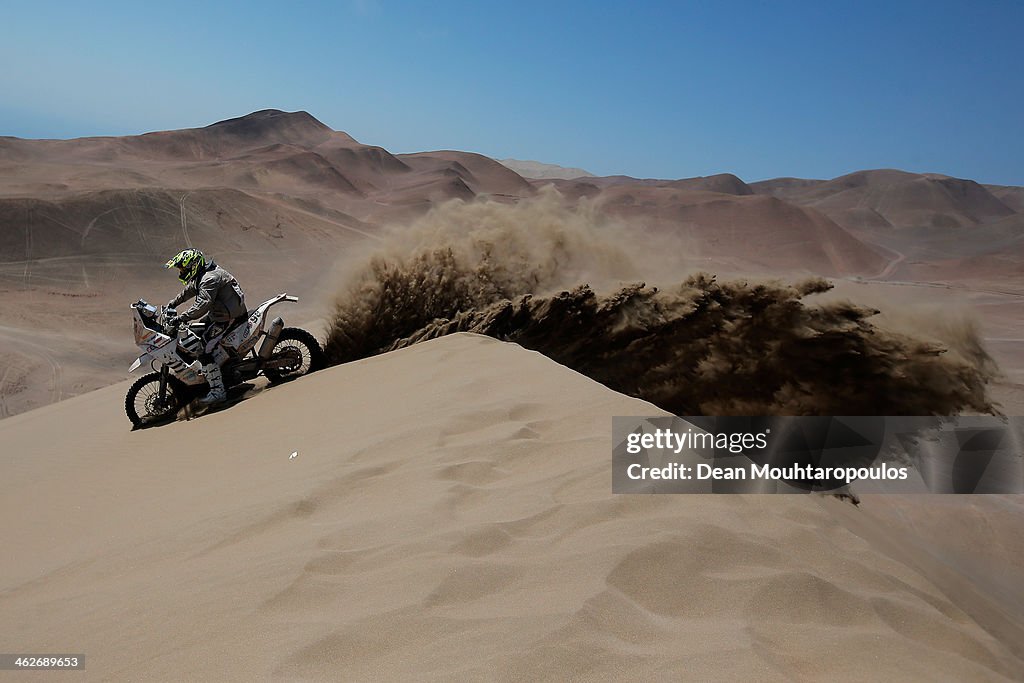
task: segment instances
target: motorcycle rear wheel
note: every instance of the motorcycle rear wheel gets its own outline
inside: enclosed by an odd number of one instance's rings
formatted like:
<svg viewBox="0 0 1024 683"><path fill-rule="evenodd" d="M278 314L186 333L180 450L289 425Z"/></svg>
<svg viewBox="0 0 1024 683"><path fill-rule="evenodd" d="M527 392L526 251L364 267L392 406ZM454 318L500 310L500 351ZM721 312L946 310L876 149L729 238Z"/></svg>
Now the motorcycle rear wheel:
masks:
<svg viewBox="0 0 1024 683"><path fill-rule="evenodd" d="M152 372L138 379L131 387L126 395L125 404L126 414L136 428L140 428L160 420L174 416L179 408L186 403L185 396L186 392L185 387L180 381L173 377L168 377L167 382L165 400L161 402L159 395L160 377L160 372Z"/></svg>
<svg viewBox="0 0 1024 683"><path fill-rule="evenodd" d="M289 358L290 362L282 368L265 368L264 373L272 385L302 376L321 369L326 366L326 358L320 344L312 334L300 328L283 328L270 356L271 361Z"/></svg>

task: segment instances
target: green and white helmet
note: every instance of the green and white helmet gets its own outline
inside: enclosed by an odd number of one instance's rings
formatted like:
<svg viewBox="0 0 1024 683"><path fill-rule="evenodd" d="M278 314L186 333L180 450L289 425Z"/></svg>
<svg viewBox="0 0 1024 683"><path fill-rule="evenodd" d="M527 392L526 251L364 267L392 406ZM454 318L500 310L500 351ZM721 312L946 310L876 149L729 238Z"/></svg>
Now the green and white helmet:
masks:
<svg viewBox="0 0 1024 683"><path fill-rule="evenodd" d="M207 263L206 258L200 250L190 248L182 251L168 261L164 267L167 268L175 267L178 269L179 279L182 283L187 285L190 281L194 280L198 274L204 271Z"/></svg>

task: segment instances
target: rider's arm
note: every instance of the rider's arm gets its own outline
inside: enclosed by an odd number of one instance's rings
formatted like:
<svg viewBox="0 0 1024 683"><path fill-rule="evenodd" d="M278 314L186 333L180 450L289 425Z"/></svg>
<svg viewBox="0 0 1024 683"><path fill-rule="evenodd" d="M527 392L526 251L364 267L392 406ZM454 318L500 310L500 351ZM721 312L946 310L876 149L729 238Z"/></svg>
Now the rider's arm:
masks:
<svg viewBox="0 0 1024 683"><path fill-rule="evenodd" d="M216 278L210 277L204 277L196 290L194 303L186 312L179 315L181 319L195 320L206 314L210 309L216 296L221 284Z"/></svg>
<svg viewBox="0 0 1024 683"><path fill-rule="evenodd" d="M195 296L196 296L196 287L194 282L190 282L185 288L185 289L168 302L168 307L173 308L185 301Z"/></svg>

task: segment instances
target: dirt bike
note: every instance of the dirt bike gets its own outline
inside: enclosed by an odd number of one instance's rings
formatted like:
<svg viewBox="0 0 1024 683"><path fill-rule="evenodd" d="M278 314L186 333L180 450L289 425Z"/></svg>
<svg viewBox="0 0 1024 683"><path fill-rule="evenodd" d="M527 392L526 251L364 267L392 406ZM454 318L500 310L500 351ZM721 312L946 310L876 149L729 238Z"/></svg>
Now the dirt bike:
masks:
<svg viewBox="0 0 1024 683"><path fill-rule="evenodd" d="M147 362L155 370L138 379L130 388L125 398L125 409L128 417L136 428L174 417L178 410L208 391L208 384L202 373L203 333L207 323L195 322L175 327L169 323L175 318L175 309L154 306L140 300L132 305L135 342L144 353L131 365L129 372L133 372ZM285 328L282 318L276 317L267 325L268 310L277 303L298 301L297 297L279 294L250 311L246 319L227 330L219 343L229 356L221 368L225 386L229 390L262 374L274 385L323 368L326 360L323 351L311 333L298 328Z"/></svg>

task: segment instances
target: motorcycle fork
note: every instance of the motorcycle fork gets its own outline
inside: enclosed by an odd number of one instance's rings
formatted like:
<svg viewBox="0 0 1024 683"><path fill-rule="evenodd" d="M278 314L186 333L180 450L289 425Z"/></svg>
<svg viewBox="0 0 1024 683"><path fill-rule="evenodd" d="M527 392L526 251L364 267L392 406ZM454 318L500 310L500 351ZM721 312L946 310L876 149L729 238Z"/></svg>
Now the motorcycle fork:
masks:
<svg viewBox="0 0 1024 683"><path fill-rule="evenodd" d="M161 405L166 404L167 394L166 390L169 370L167 365L161 366L158 398Z"/></svg>

